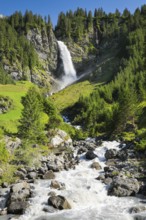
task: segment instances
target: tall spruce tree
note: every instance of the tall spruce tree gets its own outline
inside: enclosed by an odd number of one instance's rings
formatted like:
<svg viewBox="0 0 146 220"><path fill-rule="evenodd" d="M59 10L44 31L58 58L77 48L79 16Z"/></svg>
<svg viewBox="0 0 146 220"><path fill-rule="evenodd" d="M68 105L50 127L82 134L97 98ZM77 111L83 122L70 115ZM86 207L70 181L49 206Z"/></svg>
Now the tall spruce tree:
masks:
<svg viewBox="0 0 146 220"><path fill-rule="evenodd" d="M22 103L24 107L23 111L22 112L22 116L20 120L21 125L19 127L19 131L18 131L21 138L26 139L33 142L34 141L38 141L42 140L43 134L43 126L41 122L42 106L43 106L42 104L41 97L38 91L35 87L33 87L29 89L26 96L22 99Z"/></svg>

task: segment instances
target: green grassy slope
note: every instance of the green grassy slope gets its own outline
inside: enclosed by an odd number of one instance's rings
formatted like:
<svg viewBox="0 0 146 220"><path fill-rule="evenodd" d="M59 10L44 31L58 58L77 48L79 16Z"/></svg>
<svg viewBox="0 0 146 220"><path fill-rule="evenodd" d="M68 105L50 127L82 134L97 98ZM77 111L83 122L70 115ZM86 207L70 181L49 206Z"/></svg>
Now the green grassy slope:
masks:
<svg viewBox="0 0 146 220"><path fill-rule="evenodd" d="M77 83L70 86L69 86L63 90L51 96L52 101L59 111L63 111L66 108L75 104L78 100L80 96L81 95L85 96L89 96L95 88L96 88L97 84L93 84L86 80L87 81L79 82Z"/></svg>
<svg viewBox="0 0 146 220"><path fill-rule="evenodd" d="M6 96L10 97L13 101L13 109L4 114L0 114L0 127L4 127L4 129L8 132L14 133L17 132L18 120L19 120L21 115L21 111L23 107L21 103L21 98L25 95L28 90L31 85L32 87L32 83L28 82L17 82L16 85L9 85L11 84L5 85L0 85L0 95Z"/></svg>

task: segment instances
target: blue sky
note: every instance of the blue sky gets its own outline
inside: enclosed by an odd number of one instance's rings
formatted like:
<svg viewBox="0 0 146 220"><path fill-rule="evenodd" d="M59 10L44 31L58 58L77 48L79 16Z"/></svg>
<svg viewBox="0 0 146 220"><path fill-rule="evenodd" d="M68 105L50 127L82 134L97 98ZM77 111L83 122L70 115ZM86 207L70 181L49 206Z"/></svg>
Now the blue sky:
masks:
<svg viewBox="0 0 146 220"><path fill-rule="evenodd" d="M78 7L84 8L85 9L94 11L95 8L100 8L102 7L104 11L109 12L114 12L116 8L120 10L121 12L126 8L127 8L133 13L136 8L142 6L140 5L146 4L146 0L0 0L0 14L6 15L10 15L16 11L21 11L24 13L27 9L33 11L33 12L41 15L44 16L49 14L54 25L55 23L56 25L58 15L61 11L65 12L70 9L74 10Z"/></svg>

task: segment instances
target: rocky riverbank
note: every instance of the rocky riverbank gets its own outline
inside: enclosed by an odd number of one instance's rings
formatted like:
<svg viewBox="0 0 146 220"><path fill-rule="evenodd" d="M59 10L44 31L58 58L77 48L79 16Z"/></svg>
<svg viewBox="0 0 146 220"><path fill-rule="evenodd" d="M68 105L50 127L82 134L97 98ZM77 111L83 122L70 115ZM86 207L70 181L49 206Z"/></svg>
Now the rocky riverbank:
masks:
<svg viewBox="0 0 146 220"><path fill-rule="evenodd" d="M0 189L0 207L1 209L0 214L3 215L10 214L19 215L23 214L29 205L29 199L34 196L33 193L34 190L33 185L37 179L42 179L50 181L50 188L52 188L52 192L49 193L48 198L48 207L43 208L45 212L53 212L58 209L60 210L65 209L72 209L71 205L64 196L55 193L54 190L59 190L60 192L66 188L65 184L61 182L56 179L56 174L64 170L68 171L71 169L76 169L76 165L80 163L83 158L88 161L93 161L90 166L90 170L91 169L97 170L97 177L96 179L104 183L107 187L109 196L115 196L119 197L134 196L141 195L143 199L145 199L146 191L145 172L143 160L144 160L144 154L135 151L133 143L120 143L118 149L108 149L105 151L106 165L103 170L98 175L98 170L101 170L101 165L95 160L99 157L96 153L95 149L96 149L101 145L101 141L97 141L95 139L84 141L75 141L71 147L67 151L61 150L52 153L47 157L42 157L41 161L41 165L39 168L31 167L18 168L17 174L20 178L19 182L16 183L10 186L7 185L7 183L3 183ZM140 205L137 207L131 207L128 212L135 213L145 211L146 207L144 205Z"/></svg>

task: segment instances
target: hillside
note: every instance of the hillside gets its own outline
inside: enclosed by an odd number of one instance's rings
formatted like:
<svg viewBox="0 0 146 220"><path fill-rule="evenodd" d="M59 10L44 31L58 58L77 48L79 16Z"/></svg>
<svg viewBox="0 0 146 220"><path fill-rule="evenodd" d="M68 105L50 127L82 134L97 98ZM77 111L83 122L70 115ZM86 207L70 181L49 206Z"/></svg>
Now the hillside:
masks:
<svg viewBox="0 0 146 220"><path fill-rule="evenodd" d="M0 175L0 184L5 181L12 182L21 176L19 172L17 174L17 164L19 168L27 166L38 167L41 156L47 155L50 151L54 151L51 140L52 137L61 133L64 137L65 145L68 140L70 135L73 140L85 139L87 137L94 137L110 139L121 139L125 141L131 141L137 151L145 151L146 117L146 41L146 33L145 29L146 25L145 17L146 13L146 7L145 5L131 14L126 8L122 14L118 12L106 14L102 9L95 9L94 16L89 10L88 14L85 10L79 8L73 12L61 13L58 17L58 22L55 28L53 28L49 17L44 19L40 16L28 11L23 15L19 12L14 13L13 16L0 18L0 128L0 158L2 170L8 170ZM64 48L70 53L77 73L74 83L59 92L52 94L57 85L61 86L63 76L65 75L61 51L58 45L57 40L63 41ZM62 115L68 117L72 124L68 124L63 121ZM58 154L62 151L68 151L65 146L61 146L61 150L55 150ZM58 129L65 130L67 134L62 133ZM75 128L73 125L80 125L80 129ZM8 175L12 177L9 181ZM11 148L13 145L18 147Z"/></svg>

